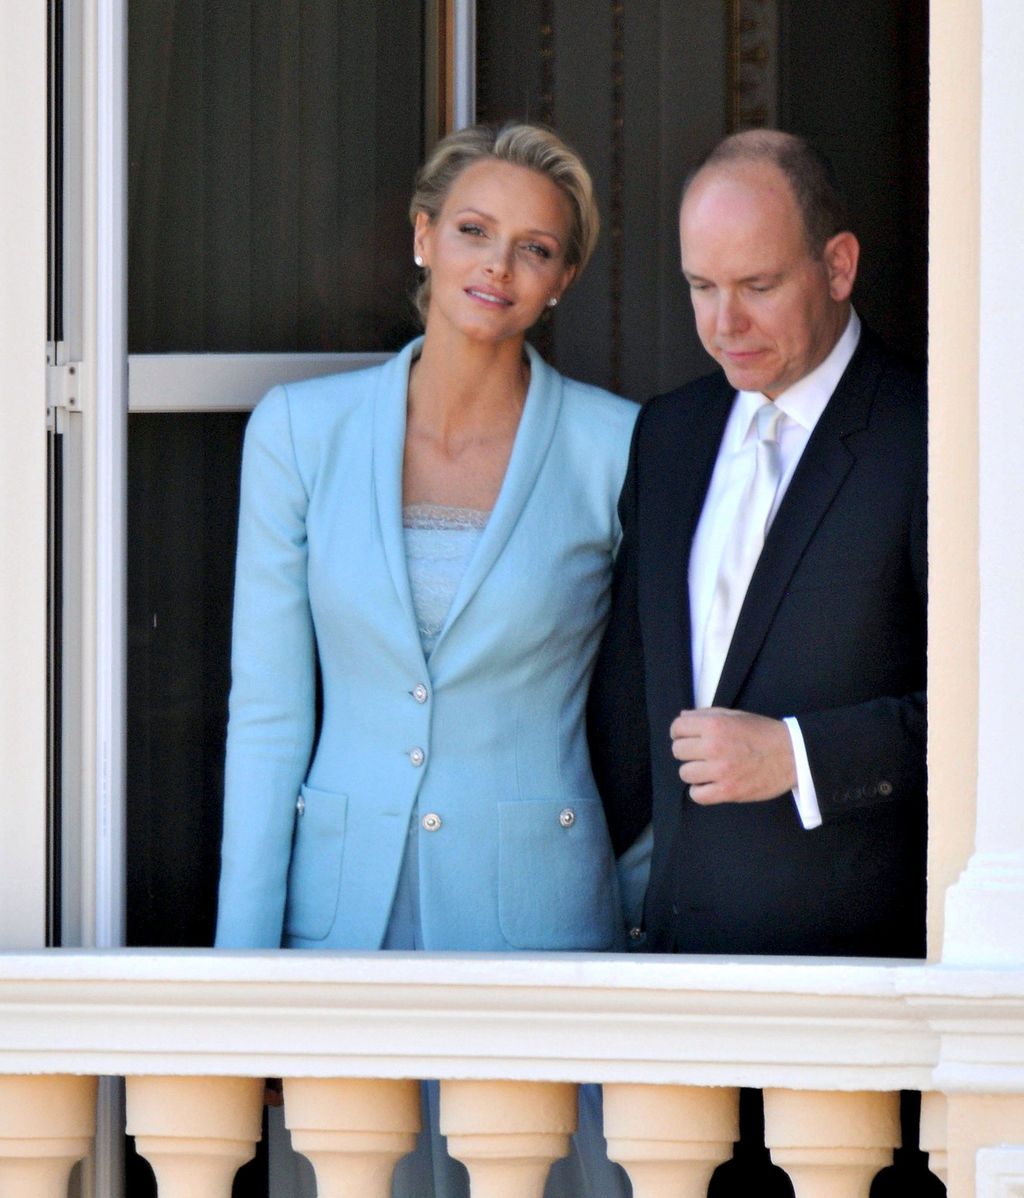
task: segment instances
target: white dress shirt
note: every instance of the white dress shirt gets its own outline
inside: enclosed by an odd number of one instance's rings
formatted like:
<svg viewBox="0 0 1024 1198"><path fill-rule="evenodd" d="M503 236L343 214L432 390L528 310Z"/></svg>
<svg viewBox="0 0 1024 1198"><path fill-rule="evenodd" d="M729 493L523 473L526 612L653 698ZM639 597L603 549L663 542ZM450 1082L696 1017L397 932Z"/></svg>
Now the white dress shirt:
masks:
<svg viewBox="0 0 1024 1198"><path fill-rule="evenodd" d="M728 418L709 487L691 547L688 578L694 678L700 678L704 642L721 556L738 514L739 503L752 471L757 439L753 423L754 412L766 402L762 393L739 391ZM768 523L769 528L813 431L858 345L861 325L852 309L847 326L827 358L814 370L778 396L774 402L785 415L779 426L780 481ZM820 826L822 820L802 734L797 719L786 717L796 764L797 784L793 792L801 822L808 829ZM706 705L712 697L700 696Z"/></svg>

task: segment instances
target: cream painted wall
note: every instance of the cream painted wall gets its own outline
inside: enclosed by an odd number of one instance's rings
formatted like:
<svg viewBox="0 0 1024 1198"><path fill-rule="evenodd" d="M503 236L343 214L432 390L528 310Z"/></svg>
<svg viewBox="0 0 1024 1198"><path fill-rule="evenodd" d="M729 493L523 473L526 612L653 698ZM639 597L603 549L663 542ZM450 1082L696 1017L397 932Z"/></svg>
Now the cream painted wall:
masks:
<svg viewBox="0 0 1024 1198"><path fill-rule="evenodd" d="M1020 1144L1024 1135L1024 1097L1017 1095L951 1095L948 1101L948 1141L949 1167L947 1183L948 1194L968 1198L975 1194L976 1163L978 1150L986 1146ZM1020 1193L1015 1189L1005 1194Z"/></svg>
<svg viewBox="0 0 1024 1198"><path fill-rule="evenodd" d="M942 943L945 892L962 870L974 846L978 727L978 352L980 159L978 148L981 114L981 0L931 0L930 228L929 381L930 398L929 841L929 954L936 958Z"/></svg>
<svg viewBox="0 0 1024 1198"><path fill-rule="evenodd" d="M35 0L6 0L0 7L0 39L5 63L0 76L0 314L0 400L3 406L3 435L0 440L0 726L0 822L0 948L40 946L44 943L46 758L46 443L45 439L46 249L46 6Z"/></svg>

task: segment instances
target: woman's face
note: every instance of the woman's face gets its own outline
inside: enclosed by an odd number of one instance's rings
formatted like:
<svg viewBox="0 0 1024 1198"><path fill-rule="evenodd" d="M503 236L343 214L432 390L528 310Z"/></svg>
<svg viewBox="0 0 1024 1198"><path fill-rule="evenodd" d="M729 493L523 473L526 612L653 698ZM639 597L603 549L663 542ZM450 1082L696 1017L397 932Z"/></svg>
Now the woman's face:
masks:
<svg viewBox="0 0 1024 1198"><path fill-rule="evenodd" d="M431 273L427 329L442 322L475 340L496 342L521 336L534 324L551 298L559 298L576 271L564 263L571 226L571 209L568 199L548 177L530 169L491 159L476 162L457 176L436 219L432 223L423 212L416 216L414 247Z"/></svg>

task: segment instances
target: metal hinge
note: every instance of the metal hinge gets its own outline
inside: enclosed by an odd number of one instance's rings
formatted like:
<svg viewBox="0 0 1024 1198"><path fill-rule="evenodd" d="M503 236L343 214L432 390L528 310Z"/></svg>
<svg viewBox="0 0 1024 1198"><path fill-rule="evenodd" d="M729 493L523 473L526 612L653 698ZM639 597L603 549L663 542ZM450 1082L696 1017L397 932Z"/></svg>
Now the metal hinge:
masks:
<svg viewBox="0 0 1024 1198"><path fill-rule="evenodd" d="M52 355L48 354L47 379L47 427L51 430L59 430L62 414L81 411L81 385L82 379L81 362L68 362L57 365L52 363Z"/></svg>

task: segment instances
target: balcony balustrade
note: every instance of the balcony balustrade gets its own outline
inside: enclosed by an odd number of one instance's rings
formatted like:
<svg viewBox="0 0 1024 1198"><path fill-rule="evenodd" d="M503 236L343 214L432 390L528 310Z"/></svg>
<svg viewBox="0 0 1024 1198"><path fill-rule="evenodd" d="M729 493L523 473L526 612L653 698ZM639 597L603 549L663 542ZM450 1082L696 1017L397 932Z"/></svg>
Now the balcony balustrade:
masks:
<svg viewBox="0 0 1024 1198"><path fill-rule="evenodd" d="M627 1168L637 1198L704 1198L712 1171L730 1156L737 1133L737 1087L764 1088L766 1144L801 1198L867 1198L873 1178L899 1144L898 1090L922 1090L921 1145L955 1194L1013 1194L1024 1141L1024 970L862 961L570 956L82 951L0 954L0 1195L7 1198L64 1198L72 1165L92 1148L97 1076L125 1077L127 1128L156 1173L161 1198L228 1198L233 1175L259 1140L264 1077L284 1077L286 1123L317 1173L320 1198L387 1198L393 1166L412 1147L419 1124L418 1077L441 1078L442 1125L452 1155L467 1163L474 1198L540 1198L549 1164L566 1153L575 1122L576 1082L603 1082L609 1156Z"/></svg>

